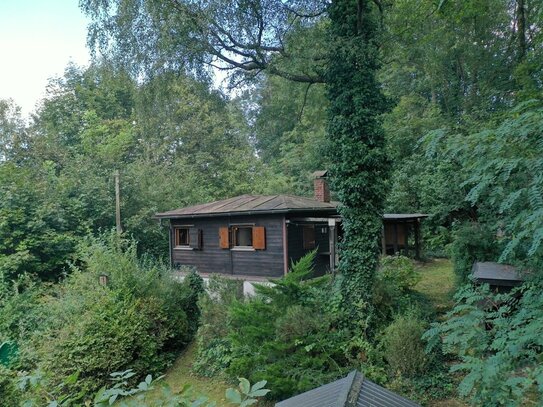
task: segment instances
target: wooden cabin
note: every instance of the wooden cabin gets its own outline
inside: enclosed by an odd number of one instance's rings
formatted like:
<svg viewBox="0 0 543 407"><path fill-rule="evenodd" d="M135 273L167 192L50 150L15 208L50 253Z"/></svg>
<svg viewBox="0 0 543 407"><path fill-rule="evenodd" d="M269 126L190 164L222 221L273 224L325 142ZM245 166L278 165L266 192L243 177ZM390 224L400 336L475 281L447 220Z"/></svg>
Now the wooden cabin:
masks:
<svg viewBox="0 0 543 407"><path fill-rule="evenodd" d="M338 202L331 202L325 171L315 173L314 199L289 195L246 195L156 214L157 218L170 220L170 259L173 267L193 266L203 275L217 273L238 277L246 277L267 279L280 277L287 272L291 264L316 248L315 274L320 275L334 269L338 261L337 244L341 234L341 219L337 210ZM388 253L391 247L396 252L407 251L410 247L408 237L412 226L415 236L416 255L420 253L419 220L426 215L415 214L400 219L397 214L390 218L384 217L383 252ZM393 234L385 235L390 228Z"/></svg>
<svg viewBox="0 0 543 407"><path fill-rule="evenodd" d="M317 249L316 270L320 275L330 268L330 236L334 234L337 217L336 208L334 204L301 197L285 195L244 195L233 198L158 214L156 217L170 219L170 254L173 267L194 266L201 273L218 273L239 276L266 277L280 277L286 273L291 262L296 261L311 250Z"/></svg>

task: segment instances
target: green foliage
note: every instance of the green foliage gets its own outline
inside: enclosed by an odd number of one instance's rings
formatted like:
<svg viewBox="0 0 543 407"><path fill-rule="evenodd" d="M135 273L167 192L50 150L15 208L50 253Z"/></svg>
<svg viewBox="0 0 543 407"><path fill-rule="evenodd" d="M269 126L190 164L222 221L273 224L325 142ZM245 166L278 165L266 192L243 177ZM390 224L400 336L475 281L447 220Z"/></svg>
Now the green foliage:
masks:
<svg viewBox="0 0 543 407"><path fill-rule="evenodd" d="M216 407L216 402L209 402L208 396L196 395L190 385L185 385L179 392L174 392L168 384L161 382L162 376L154 378L149 374L135 387L131 387L132 378L137 374L130 369L125 371L110 373L110 380L114 384L104 386L92 396L91 394L82 394L86 399L84 404L79 403L76 398L70 395L48 401L48 407L76 407L83 406L104 407L115 405L122 407L154 407L159 406L182 407ZM228 388L225 395L230 404L237 405L244 407L257 403L259 398L265 396L270 390L264 388L267 382L265 380L251 385L247 379L239 378L239 390L234 388ZM31 390L35 391L43 385L43 378L39 376L23 376L20 381L21 390ZM75 385L79 380L79 372L67 378L61 385ZM160 388L160 396L154 395L150 401L147 397L151 391ZM23 405L33 405L31 400L26 400ZM14 398L4 400L15 402L13 406L18 405Z"/></svg>
<svg viewBox="0 0 543 407"><path fill-rule="evenodd" d="M231 388L226 390L226 396L230 403L238 405L239 403L240 407L245 407L257 403L258 397L262 397L268 394L271 390L263 388L265 387L268 381L264 380L260 381L251 386L249 381L244 378L239 378L239 390Z"/></svg>
<svg viewBox="0 0 543 407"><path fill-rule="evenodd" d="M454 240L450 247L451 256L454 262L454 270L458 280L461 283L466 283L472 270L473 263L476 261L496 261L499 254L499 244L496 240L495 235L488 226L475 223L471 223L458 226L454 232Z"/></svg>
<svg viewBox="0 0 543 407"><path fill-rule="evenodd" d="M456 382L453 376L443 367L444 359L438 362L442 364L441 369L435 368L426 370L423 375L412 378L408 378L401 376L396 376L388 383L387 388L400 394L412 400L417 401L423 405L430 405L437 400L449 400L456 396Z"/></svg>
<svg viewBox="0 0 543 407"><path fill-rule="evenodd" d="M465 198L473 205L479 205L485 221L496 231L501 233L504 247L499 260L527 260L531 257L539 258L543 240L543 179L538 175L543 167L543 146L541 142L541 126L543 122L543 109L540 101L530 101L519 105L501 120L498 126L485 129L471 136L469 142L456 140L451 145L451 151L457 151L465 157L469 174L465 182L471 189Z"/></svg>
<svg viewBox="0 0 543 407"><path fill-rule="evenodd" d="M58 277L66 268L75 251L77 241L73 236L85 230L85 222L76 222L69 202L58 201L50 195L50 189L58 187L51 161L36 170L41 178L30 181L35 173L27 169L21 169L11 162L0 162L0 194L3 198L0 202L0 275L8 281L24 273L33 273L44 279L53 279Z"/></svg>
<svg viewBox="0 0 543 407"><path fill-rule="evenodd" d="M7 159L11 159L17 156L24 149L24 145L27 139L26 128L21 112L21 109L10 99L0 99L0 161Z"/></svg>
<svg viewBox="0 0 543 407"><path fill-rule="evenodd" d="M314 252L294 264L290 273L282 279L273 281L273 285L256 285L256 297L243 299L234 283L220 280L210 283L210 295L202 297L202 324L198 336L199 351L196 366L199 372L210 374L224 369L228 378L245 377L252 381L267 380L273 390L269 397L282 399L336 378L347 371L347 359L356 359L360 347L354 346L349 350L346 345L351 338L346 330L338 329L338 315L327 311L336 290L328 279L306 280L311 274ZM205 365L205 361L210 361L211 367ZM217 360L211 360L213 355L217 355Z"/></svg>
<svg viewBox="0 0 543 407"><path fill-rule="evenodd" d="M21 393L17 387L15 378L16 378L15 372L9 370L0 363L0 399L5 406L18 406L21 400Z"/></svg>
<svg viewBox="0 0 543 407"><path fill-rule="evenodd" d="M385 284L394 285L403 291L411 290L419 282L421 278L420 274L416 271L412 260L404 256L397 255L395 256L385 256L381 259L379 269L379 277Z"/></svg>
<svg viewBox="0 0 543 407"><path fill-rule="evenodd" d="M207 289L205 293L201 295L198 304L202 314L201 322L196 339L198 348L197 354L197 358L193 366L194 371L203 376L211 377L221 375L230 364L232 360L232 346L228 336L228 312L230 306L236 301L242 299L243 295L243 290L242 281L223 278L212 276L209 281Z"/></svg>
<svg viewBox="0 0 543 407"><path fill-rule="evenodd" d="M48 287L36 281L28 275L20 275L17 280L10 282L0 280L0 341L10 341L16 342L27 340L32 333L39 327L46 314L39 306L42 298L48 291Z"/></svg>
<svg viewBox="0 0 543 407"><path fill-rule="evenodd" d="M383 347L384 355L392 372L408 378L418 376L423 373L428 363L428 359L424 349L424 344L421 338L425 330L425 323L419 319L415 313L411 312L403 315L398 315L390 325L384 330L381 344Z"/></svg>
<svg viewBox="0 0 543 407"><path fill-rule="evenodd" d="M389 162L385 148L385 140L379 117L387 108L387 102L376 79L376 72L378 68L375 16L370 1L350 2L335 1L329 7L330 27L330 44L327 68L327 96L330 102L328 121L329 159L331 163L332 185L341 204L339 211L343 218L344 239L341 247L342 253L339 264L339 270L343 275L344 308L349 315L348 324L360 327L368 313L367 306L372 293L372 287L378 262L378 250L377 241L382 225L381 217L386 193L385 184L389 171Z"/></svg>
<svg viewBox="0 0 543 407"><path fill-rule="evenodd" d="M427 307L423 300L412 291L413 287L419 282L421 277L415 268L412 260L404 256L395 255L381 257L379 267L373 289L372 304L376 314L375 321L375 331L384 327L389 323L391 323L395 315L400 314L413 307Z"/></svg>
<svg viewBox="0 0 543 407"><path fill-rule="evenodd" d="M198 323L198 312L194 313L195 302L202 289L202 282L193 276L180 283L163 266L138 261L135 242L119 239L114 233L99 239L92 239L81 248L82 270L76 269L60 284L54 289L51 296L42 296L36 307L40 309L43 319L21 344L21 368L44 372L41 386L33 396L39 401L52 397L68 397L76 401L93 392L106 383L110 373L131 368L137 376L149 371L154 374L163 370L173 358L192 338ZM108 276L108 286L99 285L99 277L104 274ZM78 376L77 380L65 381L74 374Z"/></svg>
<svg viewBox="0 0 543 407"><path fill-rule="evenodd" d="M487 286L479 287L466 286L459 290L455 298L458 304L447 316L447 320L440 324L436 323L425 335L431 346L438 344L442 341L444 351L457 357L460 361L452 367L452 371L459 371L465 374L459 388L459 394L468 397L474 405L502 405L513 406L530 405L543 396L541 385L542 370L541 363L543 344L542 340L543 326L540 316L543 309L543 303L540 284L529 284L509 294L493 294Z"/></svg>

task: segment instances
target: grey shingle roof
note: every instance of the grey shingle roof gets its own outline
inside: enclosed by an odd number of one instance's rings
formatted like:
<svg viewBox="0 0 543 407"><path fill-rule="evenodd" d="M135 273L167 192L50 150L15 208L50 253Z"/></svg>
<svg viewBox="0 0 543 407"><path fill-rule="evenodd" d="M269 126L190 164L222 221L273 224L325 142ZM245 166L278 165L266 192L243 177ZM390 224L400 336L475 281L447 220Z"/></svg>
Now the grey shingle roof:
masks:
<svg viewBox="0 0 543 407"><path fill-rule="evenodd" d="M420 407L419 405L392 392L374 383L367 379L359 372L355 370L346 377L298 395L278 403L274 406L279 407L388 407Z"/></svg>
<svg viewBox="0 0 543 407"><path fill-rule="evenodd" d="M501 264L494 262L475 262L472 269L472 275L475 280L480 283L487 283L491 285L510 286L520 285L524 280L523 276L518 271L516 267L509 265Z"/></svg>

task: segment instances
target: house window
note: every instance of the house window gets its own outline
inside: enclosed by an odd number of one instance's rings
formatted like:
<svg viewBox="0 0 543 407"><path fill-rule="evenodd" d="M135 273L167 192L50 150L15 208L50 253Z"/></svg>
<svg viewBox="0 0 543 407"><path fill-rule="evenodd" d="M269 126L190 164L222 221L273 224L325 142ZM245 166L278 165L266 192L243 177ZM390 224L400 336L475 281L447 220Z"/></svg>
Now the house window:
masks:
<svg viewBox="0 0 543 407"><path fill-rule="evenodd" d="M233 232L233 247L253 247L253 226L238 226L232 228Z"/></svg>
<svg viewBox="0 0 543 407"><path fill-rule="evenodd" d="M315 227L312 225L306 225L308 226L303 226L303 248L307 250L311 250L315 248L316 246L315 231Z"/></svg>
<svg viewBox="0 0 543 407"><path fill-rule="evenodd" d="M222 249L234 249L238 248L242 249L261 250L266 250L266 236L265 227L261 226L245 225L235 225L237 226L225 227L219 227L219 247Z"/></svg>
<svg viewBox="0 0 543 407"><path fill-rule="evenodd" d="M175 246L178 247L189 247L190 245L190 229L188 228L175 228Z"/></svg>

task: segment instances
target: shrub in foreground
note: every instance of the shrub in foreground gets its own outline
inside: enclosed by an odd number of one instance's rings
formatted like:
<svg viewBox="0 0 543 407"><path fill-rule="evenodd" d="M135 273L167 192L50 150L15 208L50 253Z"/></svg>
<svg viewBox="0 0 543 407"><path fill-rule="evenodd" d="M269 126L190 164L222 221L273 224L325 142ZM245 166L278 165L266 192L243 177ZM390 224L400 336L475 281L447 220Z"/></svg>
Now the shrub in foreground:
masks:
<svg viewBox="0 0 543 407"><path fill-rule="evenodd" d="M381 343L383 347L385 357L393 374L398 374L407 377L415 377L423 372L427 364L427 357L424 348L425 346L421 338L425 330L425 323L418 318L414 312L397 316L392 323L384 331Z"/></svg>
<svg viewBox="0 0 543 407"><path fill-rule="evenodd" d="M42 392L34 396L40 401L47 395L78 394L83 395L92 393L107 382L110 373L131 368L136 373L134 380L143 374L161 372L191 339L198 322L194 308L199 292L194 292L198 287L194 276L182 282L177 281L165 267L147 262L142 264L137 258L135 243L110 236L103 239L90 241L82 250L83 268L75 270L56 289L54 294L43 299L43 306L48 312L42 326L22 348L23 363L44 373ZM79 379L73 383L66 383L65 378L75 374ZM101 275L108 275L108 284L104 286L99 283Z"/></svg>

